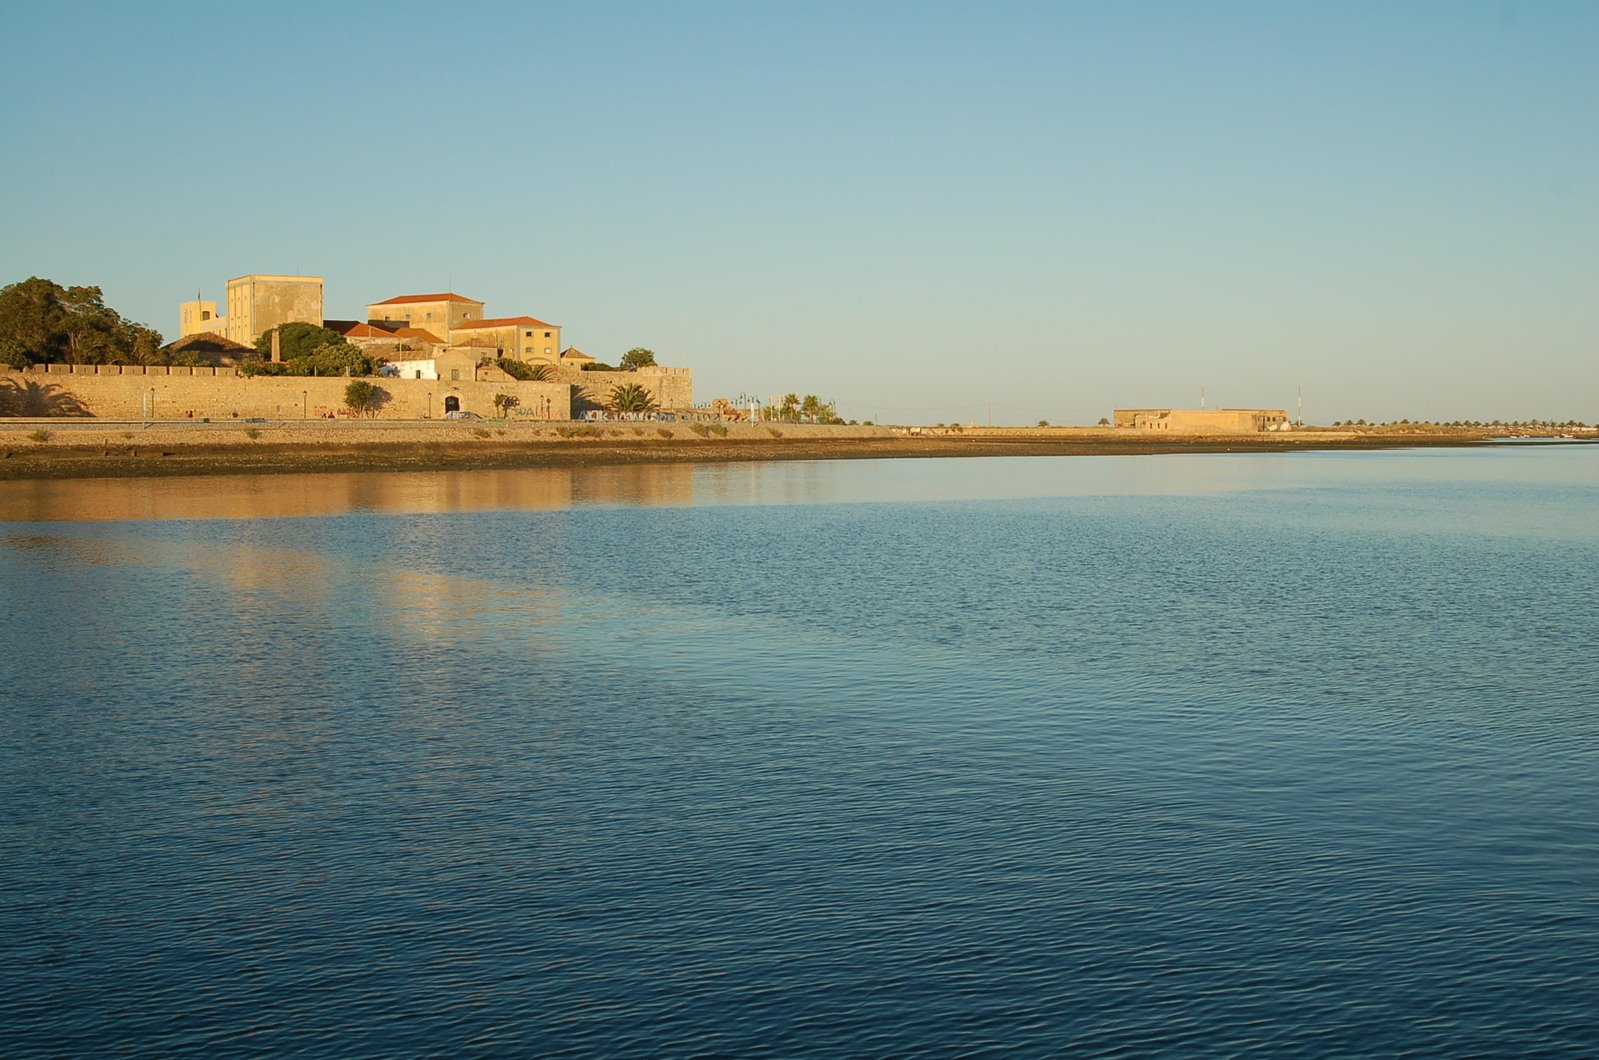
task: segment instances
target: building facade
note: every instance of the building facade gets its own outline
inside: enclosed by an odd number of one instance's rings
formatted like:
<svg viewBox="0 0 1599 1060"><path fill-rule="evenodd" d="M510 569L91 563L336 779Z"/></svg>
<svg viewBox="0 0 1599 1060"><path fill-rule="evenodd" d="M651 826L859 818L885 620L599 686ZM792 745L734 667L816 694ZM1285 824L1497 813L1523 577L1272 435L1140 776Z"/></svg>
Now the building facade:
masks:
<svg viewBox="0 0 1599 1060"><path fill-rule="evenodd" d="M219 313L215 302L197 299L180 305L180 337L198 334L219 334L233 342L251 347L263 332L285 323L304 322L321 326L323 322L323 278L318 276L299 276L252 274L227 281L225 312Z"/></svg>
<svg viewBox="0 0 1599 1060"><path fill-rule="evenodd" d="M482 319L484 303L452 292L447 293L402 295L367 305L368 323L379 326L418 328L447 339L450 331L463 322Z"/></svg>
<svg viewBox="0 0 1599 1060"><path fill-rule="evenodd" d="M1116 428L1197 433L1249 433L1287 429L1288 419L1285 409L1181 409L1159 408L1155 409L1115 409L1113 423Z"/></svg>
<svg viewBox="0 0 1599 1060"><path fill-rule="evenodd" d="M464 322L450 331L451 345L460 345L472 340L471 344L480 347L493 346L499 356L527 362L556 364L560 359L560 327L529 316L483 319Z"/></svg>

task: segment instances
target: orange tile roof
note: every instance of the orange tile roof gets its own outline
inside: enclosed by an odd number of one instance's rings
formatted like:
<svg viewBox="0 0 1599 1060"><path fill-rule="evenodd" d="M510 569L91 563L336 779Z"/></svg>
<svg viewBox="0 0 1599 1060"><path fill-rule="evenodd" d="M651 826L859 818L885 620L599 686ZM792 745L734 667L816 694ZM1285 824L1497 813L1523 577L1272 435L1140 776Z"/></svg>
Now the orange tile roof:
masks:
<svg viewBox="0 0 1599 1060"><path fill-rule="evenodd" d="M396 330L394 334L400 337L415 339L419 341L435 344L442 345L443 341L431 332L425 329L409 327L403 327Z"/></svg>
<svg viewBox="0 0 1599 1060"><path fill-rule="evenodd" d="M395 333L390 331L367 324L357 322L341 332L347 338L393 338Z"/></svg>
<svg viewBox="0 0 1599 1060"><path fill-rule="evenodd" d="M557 326L528 316L520 316L508 318L488 318L464 321L454 326L453 330L459 330L481 328L518 326L526 326L546 328L553 328Z"/></svg>
<svg viewBox="0 0 1599 1060"><path fill-rule="evenodd" d="M392 305L435 302L455 302L479 305L485 304L480 301L472 299L450 292L443 293L406 295L397 296L380 302L371 303L371 305Z"/></svg>
<svg viewBox="0 0 1599 1060"><path fill-rule="evenodd" d="M561 359L594 361L595 359L575 347L569 347L560 353Z"/></svg>

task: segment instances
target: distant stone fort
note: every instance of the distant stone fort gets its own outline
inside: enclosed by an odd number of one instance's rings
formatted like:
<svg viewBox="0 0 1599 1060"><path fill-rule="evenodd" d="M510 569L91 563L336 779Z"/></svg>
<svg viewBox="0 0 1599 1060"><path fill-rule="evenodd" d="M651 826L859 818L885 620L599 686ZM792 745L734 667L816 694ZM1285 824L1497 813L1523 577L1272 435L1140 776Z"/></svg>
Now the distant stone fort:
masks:
<svg viewBox="0 0 1599 1060"><path fill-rule="evenodd" d="M1287 411L1280 409L1197 409L1140 408L1114 410L1113 427L1143 430L1195 433L1246 433L1289 429Z"/></svg>

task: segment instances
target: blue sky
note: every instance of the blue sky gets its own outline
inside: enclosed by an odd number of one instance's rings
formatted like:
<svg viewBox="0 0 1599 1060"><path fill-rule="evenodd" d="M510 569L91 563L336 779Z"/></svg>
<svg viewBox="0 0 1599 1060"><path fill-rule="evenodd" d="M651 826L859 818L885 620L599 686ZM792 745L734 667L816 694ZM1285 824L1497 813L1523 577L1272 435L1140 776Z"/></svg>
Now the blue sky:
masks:
<svg viewBox="0 0 1599 1060"><path fill-rule="evenodd" d="M325 275L328 316L352 317L391 294L452 289L487 301L490 314L529 313L564 325L566 341L606 360L637 344L696 371L696 396L817 392L853 417L921 421L1086 422L1124 405L1246 404L1290 407L1303 386L1308 419L1599 417L1599 3L523 4L19 5L8 9L0 89L0 283L35 275L103 286L109 304L175 338L178 302L250 271Z"/></svg>

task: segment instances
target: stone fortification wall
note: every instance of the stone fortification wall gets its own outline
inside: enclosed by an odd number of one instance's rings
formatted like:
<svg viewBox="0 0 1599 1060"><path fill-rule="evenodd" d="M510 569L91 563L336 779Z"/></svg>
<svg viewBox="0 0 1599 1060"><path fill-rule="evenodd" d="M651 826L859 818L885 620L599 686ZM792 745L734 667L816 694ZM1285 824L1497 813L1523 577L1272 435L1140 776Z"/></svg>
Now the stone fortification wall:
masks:
<svg viewBox="0 0 1599 1060"><path fill-rule="evenodd" d="M614 387L636 383L651 393L659 407L668 410L685 410L693 406L691 369L672 367L657 367L626 371L588 371L566 366L551 366L547 379L569 384L574 388L573 408L580 413L589 408L604 408Z"/></svg>
<svg viewBox="0 0 1599 1060"><path fill-rule="evenodd" d="M104 419L223 420L251 418L282 419L311 419L343 416L345 390L351 379L343 377L241 377L232 368L137 366L49 365L22 372L0 370L0 394L11 405L44 403L44 414L64 412L79 404L91 416ZM476 381L421 380L375 377L370 380L390 395L375 416L380 419L441 419L444 415L446 398L456 397L461 409L489 419L496 415L492 398L501 392L519 399L508 415L513 419L570 420L572 388L564 382Z"/></svg>

